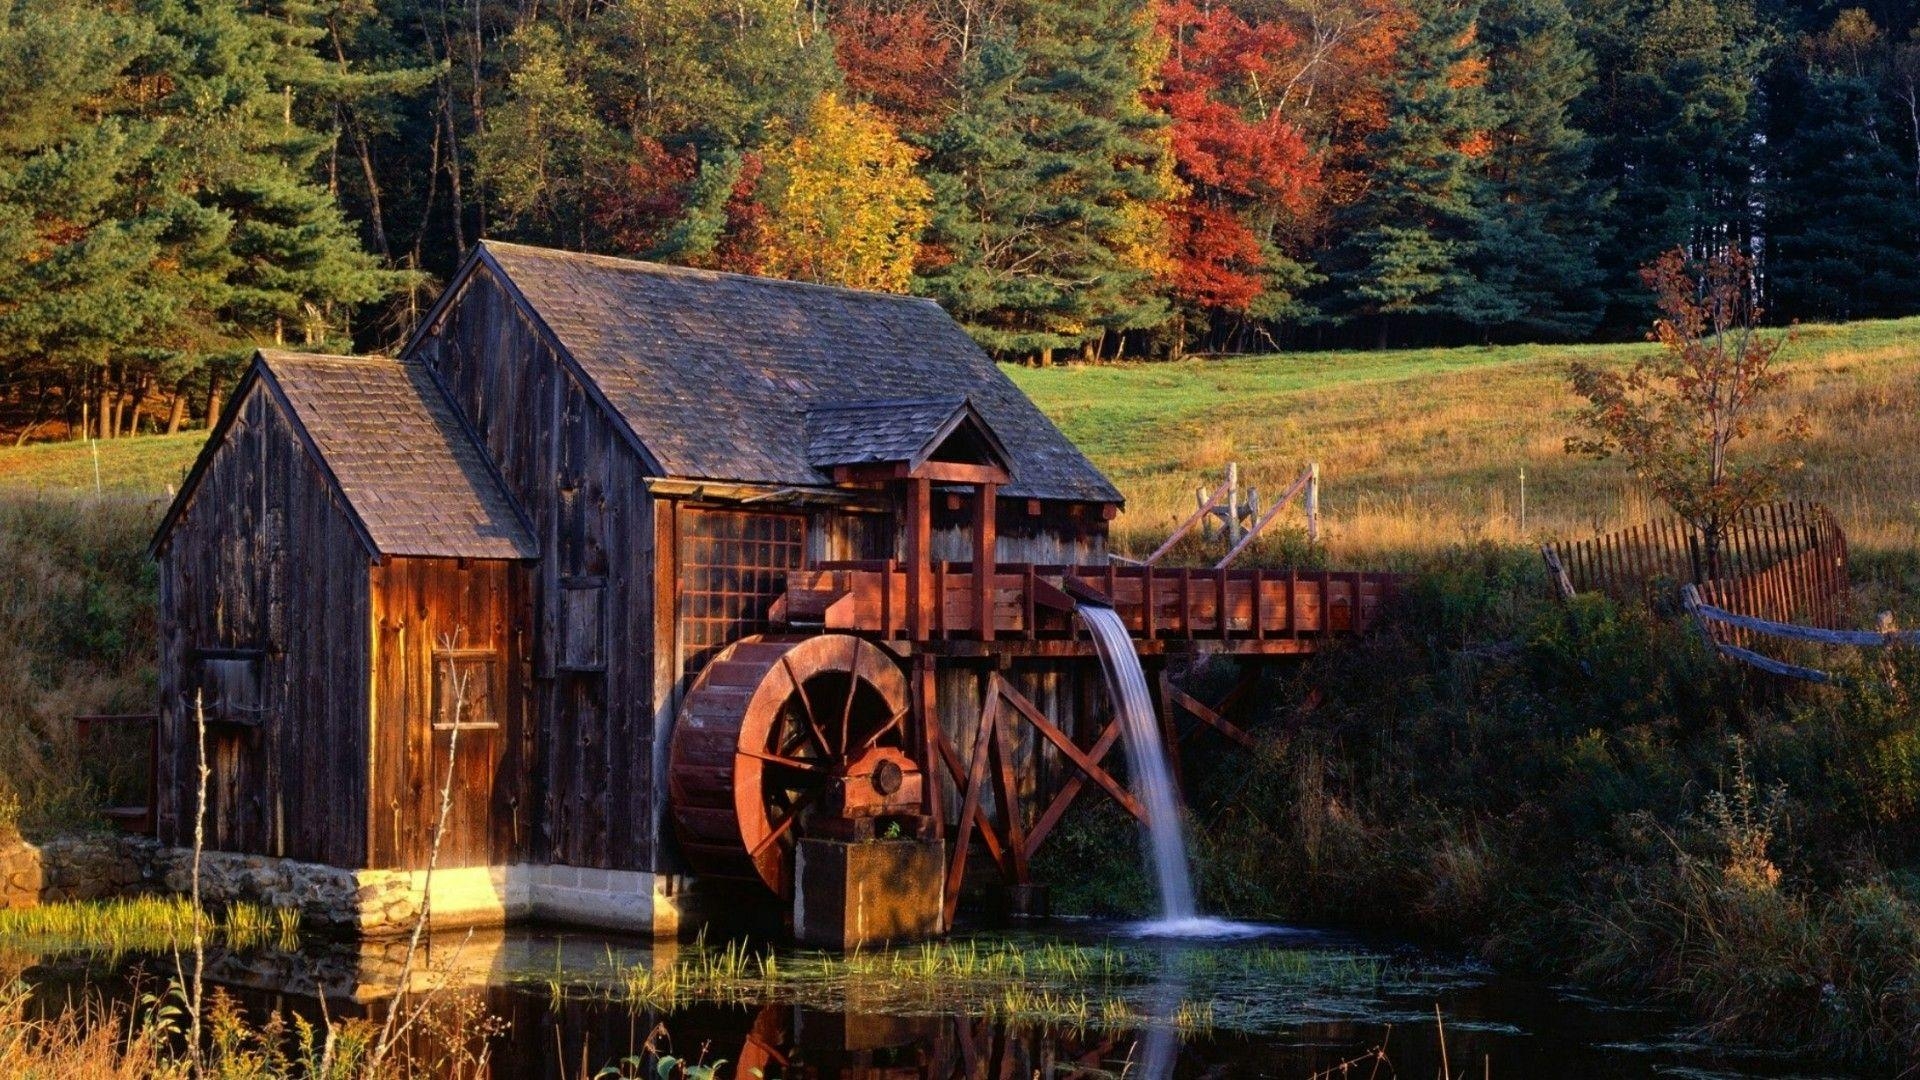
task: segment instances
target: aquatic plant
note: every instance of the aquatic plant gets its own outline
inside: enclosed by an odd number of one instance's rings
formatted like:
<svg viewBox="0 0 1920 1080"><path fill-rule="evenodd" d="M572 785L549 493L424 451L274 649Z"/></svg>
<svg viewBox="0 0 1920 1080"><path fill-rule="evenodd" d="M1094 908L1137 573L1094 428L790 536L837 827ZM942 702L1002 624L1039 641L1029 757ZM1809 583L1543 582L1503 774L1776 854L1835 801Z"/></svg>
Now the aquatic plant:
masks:
<svg viewBox="0 0 1920 1080"><path fill-rule="evenodd" d="M187 898L176 896L138 895L91 901L60 902L33 907L0 910L0 943L47 952L84 952L115 958L134 952L166 952L191 944L194 908ZM211 938L229 947L241 949L269 946L290 949L298 946L300 917L297 909L236 902L209 916L207 923Z"/></svg>

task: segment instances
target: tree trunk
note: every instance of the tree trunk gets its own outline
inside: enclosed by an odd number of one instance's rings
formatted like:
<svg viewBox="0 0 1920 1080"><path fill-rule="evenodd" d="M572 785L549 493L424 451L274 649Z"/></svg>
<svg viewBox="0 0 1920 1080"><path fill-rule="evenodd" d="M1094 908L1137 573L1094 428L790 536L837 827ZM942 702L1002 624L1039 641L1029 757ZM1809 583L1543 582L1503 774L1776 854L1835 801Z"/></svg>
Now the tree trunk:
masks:
<svg viewBox="0 0 1920 1080"><path fill-rule="evenodd" d="M164 434L173 435L178 433L186 417L186 395L184 381L175 385Z"/></svg>
<svg viewBox="0 0 1920 1080"><path fill-rule="evenodd" d="M206 414L206 424L210 428L216 423L222 411L223 403L223 381L218 371L209 375L208 404Z"/></svg>
<svg viewBox="0 0 1920 1080"><path fill-rule="evenodd" d="M117 396L105 383L105 379L99 394L97 410L96 429L98 438L104 440L112 438L118 421Z"/></svg>
<svg viewBox="0 0 1920 1080"><path fill-rule="evenodd" d="M124 430L126 435L135 436L139 435L139 420L141 412L150 394L151 386L151 376L143 376L136 382L131 400L126 410Z"/></svg>

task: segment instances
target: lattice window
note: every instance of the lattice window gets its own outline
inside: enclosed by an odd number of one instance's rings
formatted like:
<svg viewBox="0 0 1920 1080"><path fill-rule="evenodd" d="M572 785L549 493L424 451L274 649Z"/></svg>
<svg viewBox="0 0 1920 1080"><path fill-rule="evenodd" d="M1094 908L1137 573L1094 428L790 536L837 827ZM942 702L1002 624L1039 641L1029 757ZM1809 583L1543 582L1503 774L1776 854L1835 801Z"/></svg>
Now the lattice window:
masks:
<svg viewBox="0 0 1920 1080"><path fill-rule="evenodd" d="M716 651L741 637L766 630L768 607L785 591L787 572L801 568L804 550L805 521L801 516L727 511L685 511L681 517L681 538L679 547L680 615L687 673L697 672Z"/></svg>

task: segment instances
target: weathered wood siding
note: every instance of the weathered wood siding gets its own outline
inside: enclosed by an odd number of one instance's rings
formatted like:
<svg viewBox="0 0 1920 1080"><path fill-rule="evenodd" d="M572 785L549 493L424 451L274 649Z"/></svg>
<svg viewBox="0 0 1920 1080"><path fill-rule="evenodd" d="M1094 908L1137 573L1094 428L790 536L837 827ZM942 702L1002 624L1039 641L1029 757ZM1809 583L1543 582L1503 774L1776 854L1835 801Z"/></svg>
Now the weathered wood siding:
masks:
<svg viewBox="0 0 1920 1080"><path fill-rule="evenodd" d="M1045 565L1093 565L1107 562L1108 523L1095 505L1040 501L1037 514L1029 512L1028 499L1003 499L996 502L995 551L999 562L1028 562ZM962 494L959 508L950 507L944 495L936 492L932 517L932 554L935 559L970 563L972 559L972 494ZM897 555L905 557L904 530L897 541Z"/></svg>
<svg viewBox="0 0 1920 1080"><path fill-rule="evenodd" d="M529 583L532 618L528 683L534 704L527 835L519 849L528 860L588 867L653 870L659 819L654 803L655 692L653 638L654 525L644 462L510 291L483 263L412 351L438 371L503 476L507 489L529 516L543 556ZM583 614L596 588L604 638L596 665L567 665L566 611Z"/></svg>
<svg viewBox="0 0 1920 1080"><path fill-rule="evenodd" d="M193 838L197 764L193 703L195 691L208 690L210 710L228 696L224 712L236 722L211 724L206 746L213 771L204 833L209 847L357 867L365 863L367 830L366 730L369 674L368 554L331 487L270 394L257 382L238 406L235 420L159 556L161 725L158 806L159 836L183 846Z"/></svg>
<svg viewBox="0 0 1920 1080"><path fill-rule="evenodd" d="M441 866L498 865L518 860L520 841L530 834L527 763L533 752L529 719L526 583L532 569L516 563L395 557L372 569L374 645L371 735L370 865L381 867L424 867L427 863L450 756L454 766L448 817L437 862ZM442 700L450 690L449 663L466 682L457 742Z"/></svg>

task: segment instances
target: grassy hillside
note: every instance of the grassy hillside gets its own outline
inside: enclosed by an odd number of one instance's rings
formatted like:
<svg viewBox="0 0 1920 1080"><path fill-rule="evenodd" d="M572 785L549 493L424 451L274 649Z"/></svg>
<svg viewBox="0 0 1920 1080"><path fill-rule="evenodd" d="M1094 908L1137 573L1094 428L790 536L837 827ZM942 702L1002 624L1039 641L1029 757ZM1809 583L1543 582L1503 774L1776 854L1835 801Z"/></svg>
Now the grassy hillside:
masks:
<svg viewBox="0 0 1920 1080"><path fill-rule="evenodd" d="M147 436L94 443L64 441L0 448L0 493L90 493L96 490L96 447L99 490L124 495L164 495L178 486L204 440L204 432L194 431L171 436Z"/></svg>
<svg viewBox="0 0 1920 1080"><path fill-rule="evenodd" d="M1618 462L1588 462L1562 452L1574 400L1566 389L1565 369L1574 358L1628 360L1649 345L1545 347L1536 346L1295 354L1162 364L1010 370L1015 380L1113 477L1130 501L1119 523L1122 543L1138 546L1163 534L1192 509L1194 488L1218 484L1227 461L1239 461L1244 480L1277 494L1310 459L1322 463L1324 521L1338 559L1383 560L1463 539L1521 540L1544 534L1578 534L1644 518L1652 511ZM1911 547L1920 541L1920 471L1907 447L1920 405L1920 319L1802 327L1782 358L1794 375L1786 406L1810 409L1815 427L1795 493L1824 500L1841 513L1856 544L1872 548ZM1519 472L1527 477L1527 520L1524 535L1519 522Z"/></svg>

